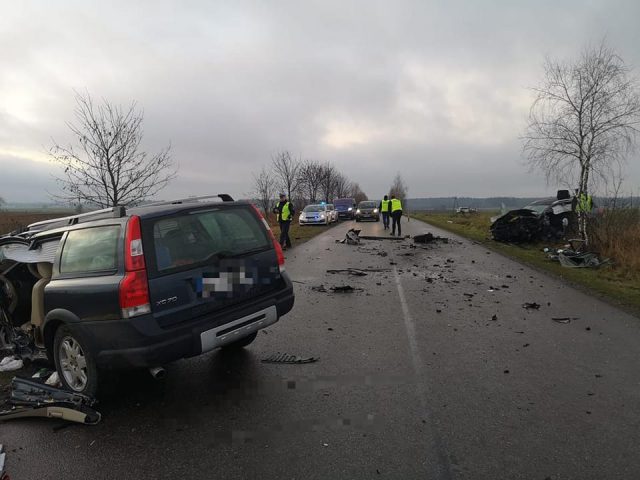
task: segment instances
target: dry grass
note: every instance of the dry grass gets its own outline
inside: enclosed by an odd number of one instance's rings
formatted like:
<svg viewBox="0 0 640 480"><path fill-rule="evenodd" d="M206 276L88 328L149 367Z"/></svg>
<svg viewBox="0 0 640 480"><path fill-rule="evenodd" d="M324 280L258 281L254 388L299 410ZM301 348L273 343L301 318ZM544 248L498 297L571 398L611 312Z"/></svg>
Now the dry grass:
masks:
<svg viewBox="0 0 640 480"><path fill-rule="evenodd" d="M67 211L30 212L14 211L0 211L0 235L19 229L33 223L54 218L71 214Z"/></svg>
<svg viewBox="0 0 640 480"><path fill-rule="evenodd" d="M592 219L590 236L593 249L605 257L613 258L620 269L631 275L640 272L640 209L619 209L605 212L603 216Z"/></svg>

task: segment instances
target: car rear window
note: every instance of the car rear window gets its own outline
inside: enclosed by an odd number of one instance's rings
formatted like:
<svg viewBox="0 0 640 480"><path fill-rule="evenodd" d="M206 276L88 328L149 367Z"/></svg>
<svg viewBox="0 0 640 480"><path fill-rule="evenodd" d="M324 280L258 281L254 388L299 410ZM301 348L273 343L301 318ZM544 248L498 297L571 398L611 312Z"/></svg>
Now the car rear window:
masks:
<svg viewBox="0 0 640 480"><path fill-rule="evenodd" d="M153 241L157 271L162 272L188 266L194 266L208 262L217 256L222 257L235 256L272 247L270 240L260 222L250 210L245 208L221 208L212 210L190 212L176 216L155 220L153 227Z"/></svg>
<svg viewBox="0 0 640 480"><path fill-rule="evenodd" d="M100 271L113 270L117 268L117 258L118 240L120 236L120 226L103 226L69 231L63 249L60 264L60 272L64 274L77 273L84 273Z"/></svg>

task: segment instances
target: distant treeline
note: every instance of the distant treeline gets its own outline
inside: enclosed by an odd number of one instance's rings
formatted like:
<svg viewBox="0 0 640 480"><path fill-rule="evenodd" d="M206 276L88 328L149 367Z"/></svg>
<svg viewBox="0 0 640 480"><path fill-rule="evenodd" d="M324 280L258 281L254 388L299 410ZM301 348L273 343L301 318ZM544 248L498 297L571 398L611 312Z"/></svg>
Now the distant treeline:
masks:
<svg viewBox="0 0 640 480"><path fill-rule="evenodd" d="M499 210L504 206L508 210L520 208L544 197L535 197L531 198L523 197L490 197L486 198L464 197L435 197L433 198L412 198L406 199L405 203L408 210L416 211L423 210L436 210L441 211L454 210L459 207L464 207L475 208L479 210ZM597 197L593 200L597 206L612 207L610 206L627 207L638 207L640 204L640 197L624 197L615 199L603 197Z"/></svg>

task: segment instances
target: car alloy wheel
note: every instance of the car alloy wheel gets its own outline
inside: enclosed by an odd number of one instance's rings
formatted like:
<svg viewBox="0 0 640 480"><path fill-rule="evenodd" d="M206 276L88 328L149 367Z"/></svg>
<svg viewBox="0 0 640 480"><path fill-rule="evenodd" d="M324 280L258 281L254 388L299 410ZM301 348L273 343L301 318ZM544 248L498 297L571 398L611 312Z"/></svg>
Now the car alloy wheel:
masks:
<svg viewBox="0 0 640 480"><path fill-rule="evenodd" d="M58 361L60 366L61 372L64 377L66 384L75 391L80 392L84 391L88 383L87 362L85 354L81 346L76 339L70 336L64 336L60 344Z"/></svg>

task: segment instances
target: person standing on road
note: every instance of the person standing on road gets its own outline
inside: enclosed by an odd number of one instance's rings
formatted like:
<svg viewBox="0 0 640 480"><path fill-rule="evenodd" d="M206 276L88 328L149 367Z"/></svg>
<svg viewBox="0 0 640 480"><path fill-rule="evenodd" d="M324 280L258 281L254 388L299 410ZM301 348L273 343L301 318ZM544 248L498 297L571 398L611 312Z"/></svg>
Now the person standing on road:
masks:
<svg viewBox="0 0 640 480"><path fill-rule="evenodd" d="M382 215L383 222L383 226L385 230L389 228L390 202L387 195L385 195L383 200L380 203L379 209Z"/></svg>
<svg viewBox="0 0 640 480"><path fill-rule="evenodd" d="M391 209L392 227L392 231L391 235L395 237L396 225L397 225L398 232L398 236L401 236L401 227L402 209L402 205L401 200L396 198L395 195L391 195L391 201L390 199Z"/></svg>
<svg viewBox="0 0 640 480"><path fill-rule="evenodd" d="M295 212L293 205L288 201L287 196L281 192L279 204L273 209L277 216L277 220L279 224L281 233L279 242L283 249L291 248L292 244L289 235L289 228Z"/></svg>

